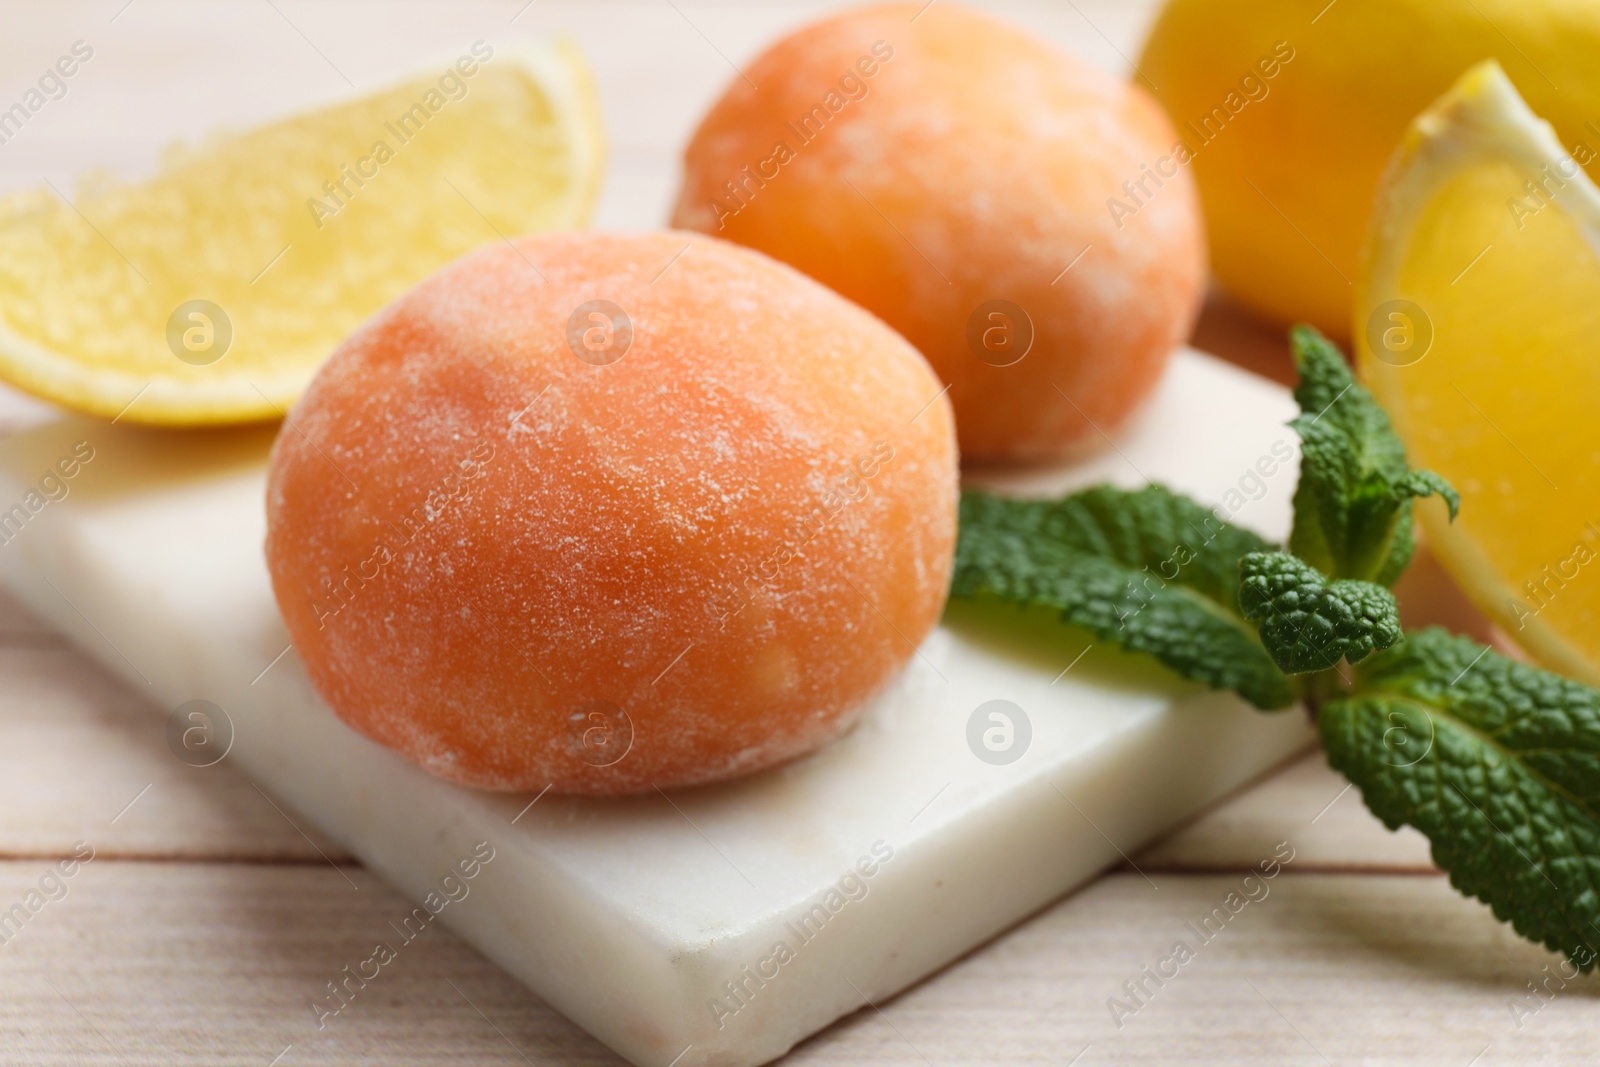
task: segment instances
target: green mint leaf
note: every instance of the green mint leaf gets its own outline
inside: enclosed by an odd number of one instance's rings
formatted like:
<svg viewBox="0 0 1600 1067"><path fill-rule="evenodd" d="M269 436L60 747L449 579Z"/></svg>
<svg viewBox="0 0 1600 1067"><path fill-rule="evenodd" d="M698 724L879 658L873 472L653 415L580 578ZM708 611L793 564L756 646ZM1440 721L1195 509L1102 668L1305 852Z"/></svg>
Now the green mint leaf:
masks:
<svg viewBox="0 0 1600 1067"><path fill-rule="evenodd" d="M1132 492L1101 486L1056 500L1018 500L969 491L962 496L952 598L992 598L1058 610L1063 621L1086 628L1103 640L1152 656L1181 675L1216 688L1232 689L1260 709L1282 708L1296 700L1295 688L1273 663L1238 609L1238 569L1241 556L1273 547L1257 536L1220 520L1212 511L1163 487L1153 485Z"/></svg>
<svg viewBox="0 0 1600 1067"><path fill-rule="evenodd" d="M1330 577L1364 579L1390 586L1408 564L1415 546L1410 503L1416 497L1438 494L1445 499L1453 520L1460 498L1444 479L1430 472L1410 470L1402 445L1381 405L1354 378L1339 349L1311 327L1294 328L1290 338L1301 380L1294 393L1303 413L1289 424L1302 438L1301 472L1294 499L1295 518L1289 548Z"/></svg>
<svg viewBox="0 0 1600 1067"><path fill-rule="evenodd" d="M1367 581L1348 579L1328 580L1318 569L1284 552L1252 552L1240 561L1240 606L1247 618L1260 621L1260 640L1278 667L1286 673L1297 674L1330 669L1346 658L1352 664L1399 641L1402 633L1396 600L1387 588Z"/></svg>
<svg viewBox="0 0 1600 1067"><path fill-rule="evenodd" d="M1446 504L1451 522L1458 516L1460 504L1460 496L1453 486L1441 476L1429 470L1413 470L1408 473L1406 477L1395 484L1396 491L1414 498L1436 495L1442 498Z"/></svg>
<svg viewBox="0 0 1600 1067"><path fill-rule="evenodd" d="M1460 891L1483 901L1522 935L1567 955L1586 970L1595 963L1600 935L1600 694L1584 685L1508 659L1472 641L1430 627L1360 666L1352 693L1319 709L1319 725L1329 762L1359 787L1367 804L1391 829L1409 823L1431 839L1433 858Z"/></svg>
<svg viewBox="0 0 1600 1067"><path fill-rule="evenodd" d="M1458 515L1460 498L1456 490L1442 477L1429 470L1416 470L1409 473L1392 487L1400 500L1394 525L1390 531L1387 549L1382 555L1383 562L1372 580L1386 586L1392 586L1399 578L1409 563L1415 548L1414 520L1412 509L1407 505L1410 499L1432 495L1439 495L1446 504L1451 522Z"/></svg>

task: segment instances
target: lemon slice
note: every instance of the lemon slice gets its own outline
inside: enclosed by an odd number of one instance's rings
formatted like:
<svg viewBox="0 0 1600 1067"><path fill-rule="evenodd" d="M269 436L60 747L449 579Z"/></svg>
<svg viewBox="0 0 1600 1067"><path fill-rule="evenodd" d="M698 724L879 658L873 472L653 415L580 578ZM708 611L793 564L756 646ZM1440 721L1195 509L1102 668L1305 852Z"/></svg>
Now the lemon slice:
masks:
<svg viewBox="0 0 1600 1067"><path fill-rule="evenodd" d="M1491 62L1475 67L1413 123L1386 173L1366 251L1354 323L1361 373L1391 414L1415 465L1437 470L1461 491L1463 506L1454 525L1432 500L1418 507L1430 546L1476 604L1525 649L1555 669L1600 685L1600 194L1579 167L1591 149L1579 144L1575 160L1524 103L1498 66Z"/></svg>
<svg viewBox="0 0 1600 1067"><path fill-rule="evenodd" d="M295 399L332 348L365 318L437 267L474 247L520 233L582 225L597 197L603 153L596 99L586 66L570 45L491 47L481 42L391 88L237 135L170 150L156 176L137 185L91 176L70 193L58 184L0 197L0 378L59 405L124 421L174 425L218 424L279 417Z"/></svg>

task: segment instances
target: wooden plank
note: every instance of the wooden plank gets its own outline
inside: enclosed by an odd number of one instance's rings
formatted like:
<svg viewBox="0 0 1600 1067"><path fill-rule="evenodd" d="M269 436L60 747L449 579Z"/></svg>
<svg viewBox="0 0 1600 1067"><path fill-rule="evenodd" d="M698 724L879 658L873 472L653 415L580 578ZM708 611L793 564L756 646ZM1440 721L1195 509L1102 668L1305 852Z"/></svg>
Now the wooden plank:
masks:
<svg viewBox="0 0 1600 1067"><path fill-rule="evenodd" d="M75 841L88 840L105 856L323 862L323 857L346 858L339 848L318 835L301 819L282 812L226 759L213 766L197 767L182 762L167 745L166 717L72 648L47 646L34 648L0 647L0 852L0 856L67 855Z"/></svg>
<svg viewBox="0 0 1600 1067"><path fill-rule="evenodd" d="M1459 1067L1505 1063L1575 1064L1593 1062L1592 1007L1600 982L1592 977L1568 984L1534 1015L1512 1013L1539 1005L1524 983L1544 980L1554 957L1522 941L1478 904L1459 897L1442 877L1295 874L1295 862L1276 878L1251 889L1260 898L1223 921L1212 918L1212 940L1204 941L1188 927L1224 905L1230 892L1247 892L1239 876L1153 876L1153 885L1133 873L1108 877L876 1012L864 1011L813 1039L789 1061L796 1065L847 1063L890 1064L948 1064L1304 1064L1407 1063ZM1158 967L1181 939L1195 955L1162 985L1144 978L1146 993L1135 1002L1122 984L1142 980L1144 967ZM1112 997L1134 1010L1113 1016Z"/></svg>
<svg viewBox="0 0 1600 1067"><path fill-rule="evenodd" d="M53 406L8 386L0 384L0 436L18 433L56 418L56 410ZM9 507L12 502L5 502L5 507Z"/></svg>
<svg viewBox="0 0 1600 1067"><path fill-rule="evenodd" d="M1428 873L1434 871L1426 838L1409 827L1391 833L1367 810L1354 786L1328 767L1320 750L1315 750L1258 783L1229 798L1133 858L1143 871L1247 870L1280 842L1289 841L1297 851L1299 869Z"/></svg>
<svg viewBox="0 0 1600 1067"><path fill-rule="evenodd" d="M245 1065L327 1063L436 1064L440 1063L614 1065L622 1062L436 923L418 924L409 943L392 929L411 913L412 905L360 868L132 863L98 856L66 881L67 896L44 905L0 951L0 1044L5 1062L143 1065ZM379 940L394 945L395 956L363 987L352 979L338 1014L322 1017L311 1007L351 970L364 967ZM0 863L0 911L24 900L50 870L43 861ZM470 894L452 907L471 907Z"/></svg>
<svg viewBox="0 0 1600 1067"><path fill-rule="evenodd" d="M893 1001L866 1008L805 1043L787 1062L796 1065L1168 1064L1173 1062L1246 1065L1349 1063L1467 1064L1592 1062L1594 978L1558 986L1548 1004L1531 997L1525 983L1544 981L1555 958L1520 940L1482 906L1457 896L1442 877L1297 874L1298 856L1273 879L1246 883L1238 876L1113 875L1055 906ZM7 1062L264 1065L289 1046L280 1063L615 1064L616 1059L440 927L430 926L408 944L394 932L411 905L358 869L115 862L97 857L68 881L66 897L44 905L0 951L0 1034ZM319 1030L311 1004L344 970L372 956L381 941L396 955ZM47 871L41 861L0 863L0 910L20 901ZM1136 1001L1122 988L1165 959L1180 939L1195 955ZM1210 916L1206 941L1187 926ZM1233 893L1257 899L1227 911ZM1126 1004L1119 1027L1108 1000Z"/></svg>
<svg viewBox="0 0 1600 1067"><path fill-rule="evenodd" d="M9 647L37 648L42 647L66 647L65 639L55 634L14 598L8 590L0 585L0 648ZM5 545L0 544L0 551L5 551Z"/></svg>

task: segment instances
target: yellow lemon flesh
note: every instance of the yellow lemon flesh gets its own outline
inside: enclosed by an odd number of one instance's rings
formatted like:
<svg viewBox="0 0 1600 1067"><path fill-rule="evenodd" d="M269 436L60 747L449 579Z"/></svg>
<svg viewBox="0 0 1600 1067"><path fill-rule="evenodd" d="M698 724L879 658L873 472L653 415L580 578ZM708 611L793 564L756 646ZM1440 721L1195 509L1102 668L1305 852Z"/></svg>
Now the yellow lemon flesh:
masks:
<svg viewBox="0 0 1600 1067"><path fill-rule="evenodd" d="M1233 296L1260 313L1284 323L1306 319L1336 337L1348 337L1361 244L1384 165L1411 120L1472 66L1486 58L1497 58L1534 110L1553 123L1562 142L1594 176L1600 137L1600 4L1582 0L1170 0L1156 21L1138 65L1193 154L1216 275ZM1169 172L1176 163L1151 160L1151 166ZM1162 196L1149 180L1143 188Z"/></svg>
<svg viewBox="0 0 1600 1067"><path fill-rule="evenodd" d="M1453 525L1431 500L1417 509L1431 547L1479 607L1527 650L1555 669L1600 685L1600 194L1549 128L1531 112L1496 63L1477 66L1415 122L1401 142L1379 196L1359 285L1356 338L1361 374L1390 412L1415 465L1434 469L1452 482L1463 495L1460 516Z"/></svg>
<svg viewBox="0 0 1600 1067"><path fill-rule="evenodd" d="M334 346L365 318L440 265L481 244L529 231L573 227L585 221L597 194L603 152L592 84L577 52L565 46L491 47L480 42L472 51L441 60L405 84L248 132L169 151L157 175L138 185L90 176L74 190L46 186L0 197L0 379L66 407L124 421L172 425L216 424L275 418L287 409Z"/></svg>

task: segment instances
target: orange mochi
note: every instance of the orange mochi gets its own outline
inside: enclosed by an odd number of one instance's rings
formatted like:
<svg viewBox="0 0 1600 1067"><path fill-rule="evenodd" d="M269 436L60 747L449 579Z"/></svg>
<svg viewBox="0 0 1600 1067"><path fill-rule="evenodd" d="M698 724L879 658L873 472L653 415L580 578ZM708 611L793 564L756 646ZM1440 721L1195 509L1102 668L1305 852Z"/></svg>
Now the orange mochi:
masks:
<svg viewBox="0 0 1600 1067"><path fill-rule="evenodd" d="M1171 158L1177 136L1161 110L1141 88L1102 73L999 20L951 5L914 3L851 10L799 30L771 47L732 82L691 139L673 224L723 236L788 262L882 317L921 350L951 389L961 447L968 459L1048 460L1097 442L1136 409L1194 323L1206 276L1206 253L1195 185L1189 171Z"/></svg>
<svg viewBox="0 0 1600 1067"><path fill-rule="evenodd" d="M850 727L872 695L900 670L939 618L949 579L956 528L957 457L950 409L929 366L907 342L869 313L764 255L694 233L540 235L485 248L446 267L380 312L336 350L284 424L271 455L266 552L277 602L316 690L347 724L443 777L480 788L610 794L701 784L762 769L812 750Z"/></svg>

